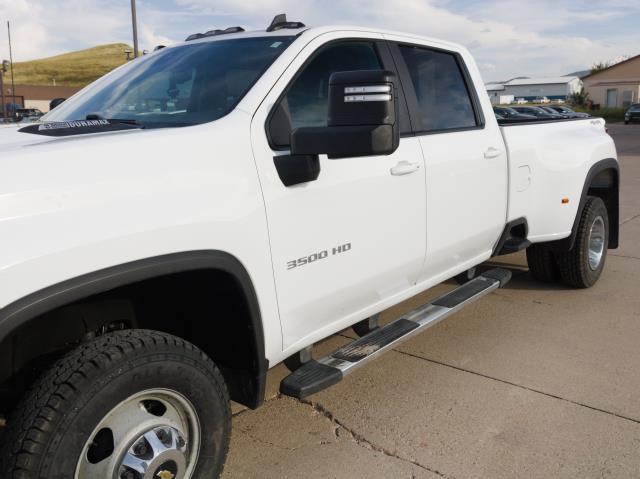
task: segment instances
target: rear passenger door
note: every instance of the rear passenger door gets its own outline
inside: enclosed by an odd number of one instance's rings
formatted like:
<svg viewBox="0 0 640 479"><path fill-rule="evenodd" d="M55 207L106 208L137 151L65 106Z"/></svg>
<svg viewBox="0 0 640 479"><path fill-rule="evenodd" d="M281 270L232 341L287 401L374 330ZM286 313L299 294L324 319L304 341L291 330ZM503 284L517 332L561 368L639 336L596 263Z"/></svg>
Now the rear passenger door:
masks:
<svg viewBox="0 0 640 479"><path fill-rule="evenodd" d="M450 276L486 259L490 254L505 225L507 201L507 158L502 137L496 121L486 121L483 115L482 102L486 103L484 111L493 114L487 98L479 99L474 84L482 86L478 71L470 72L465 65L463 53L408 43L394 42L391 46L405 89L415 135L419 139L425 159L427 191L427 252L425 266L418 281L430 279L445 273Z"/></svg>

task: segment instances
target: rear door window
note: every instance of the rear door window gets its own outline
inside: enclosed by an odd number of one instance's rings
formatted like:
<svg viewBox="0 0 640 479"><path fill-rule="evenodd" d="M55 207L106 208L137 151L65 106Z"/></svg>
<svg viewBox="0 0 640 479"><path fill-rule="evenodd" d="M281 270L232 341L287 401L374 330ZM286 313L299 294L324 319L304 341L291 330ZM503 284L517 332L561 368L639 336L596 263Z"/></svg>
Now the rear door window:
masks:
<svg viewBox="0 0 640 479"><path fill-rule="evenodd" d="M405 45L399 45L400 51L406 65L417 98L419 121L417 128L422 132L428 132L454 130L477 127L479 123L465 78L457 57L452 53Z"/></svg>

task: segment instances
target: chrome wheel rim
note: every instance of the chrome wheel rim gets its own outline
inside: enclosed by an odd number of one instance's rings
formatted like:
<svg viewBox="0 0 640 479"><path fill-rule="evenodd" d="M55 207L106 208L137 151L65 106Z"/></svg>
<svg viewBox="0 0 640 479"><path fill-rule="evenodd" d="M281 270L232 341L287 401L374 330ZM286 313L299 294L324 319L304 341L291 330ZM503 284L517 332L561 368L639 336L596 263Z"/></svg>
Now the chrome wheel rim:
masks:
<svg viewBox="0 0 640 479"><path fill-rule="evenodd" d="M588 263L591 270L593 271L597 270L600 265L604 253L605 243L605 224L602 216L597 216L592 224L589 235L588 246Z"/></svg>
<svg viewBox="0 0 640 479"><path fill-rule="evenodd" d="M75 478L80 479L100 478L111 479L187 479L192 477L197 462L201 440L201 433L199 421L195 409L188 399L174 391L166 389L151 389L134 394L117 405L103 418L91 434L82 451L77 464Z"/></svg>

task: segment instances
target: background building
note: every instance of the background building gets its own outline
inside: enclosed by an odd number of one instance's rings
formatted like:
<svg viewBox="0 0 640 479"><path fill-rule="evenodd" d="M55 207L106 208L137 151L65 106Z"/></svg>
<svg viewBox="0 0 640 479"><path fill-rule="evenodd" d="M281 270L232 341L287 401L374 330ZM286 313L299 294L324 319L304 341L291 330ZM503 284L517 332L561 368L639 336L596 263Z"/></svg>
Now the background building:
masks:
<svg viewBox="0 0 640 479"><path fill-rule="evenodd" d="M621 107L625 108L634 103L640 103L640 55L639 55L587 76L584 79L584 85L585 89L589 94L589 99L595 104L605 107Z"/></svg>
<svg viewBox="0 0 640 479"><path fill-rule="evenodd" d="M514 100L514 96L505 94L505 85L501 83L495 83L491 84L487 84L486 89L492 104L496 105L501 104L511 104Z"/></svg>
<svg viewBox="0 0 640 479"><path fill-rule="evenodd" d="M80 87L52 86L28 85L15 85L15 95L13 94L10 82L7 84L5 76L4 94L5 92L5 103L9 104L14 103L21 108L36 108L45 113L49 111L49 102L56 98L68 98L80 90Z"/></svg>
<svg viewBox="0 0 640 479"><path fill-rule="evenodd" d="M498 103L501 96L505 97L512 96L516 99L523 98L528 101L532 101L537 97L546 97L552 100L556 99L567 100L570 95L580 90L583 85L579 77L575 76L565 76L561 77L541 78L517 78L504 82L487 84L486 87L490 97L494 103Z"/></svg>

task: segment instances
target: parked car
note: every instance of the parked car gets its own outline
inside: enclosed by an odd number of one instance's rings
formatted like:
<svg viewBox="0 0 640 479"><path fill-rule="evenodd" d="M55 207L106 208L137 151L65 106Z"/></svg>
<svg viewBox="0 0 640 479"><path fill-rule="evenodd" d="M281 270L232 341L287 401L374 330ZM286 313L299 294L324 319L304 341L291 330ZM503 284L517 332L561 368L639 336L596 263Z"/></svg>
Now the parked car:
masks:
<svg viewBox="0 0 640 479"><path fill-rule="evenodd" d="M310 28L279 15L267 30L247 32L238 27L189 36L194 39L158 50L116 69L44 116L40 124L0 129L0 465L2 478L101 479L140 478L213 479L222 472L231 437L231 399L253 409L264 403L267 371L285 361L293 371L280 382L280 393L302 399L342 381L360 367L509 282L510 270L493 268L474 277L476 267L492 257L526 249L530 272L537 279L583 289L595 285L604 269L608 250L618 247L619 169L615 145L601 119L499 126L479 70L467 48L414 35L339 26ZM377 314L454 276L468 283L381 326ZM352 325L361 337L321 357L312 355L313 345ZM403 401L421 405L425 399L404 394Z"/></svg>
<svg viewBox="0 0 640 479"><path fill-rule="evenodd" d="M548 113L552 115L558 115L562 118L566 119L571 118L571 116L567 114L560 112L557 111L549 106L540 106L537 108L539 108Z"/></svg>
<svg viewBox="0 0 640 479"><path fill-rule="evenodd" d="M534 106L514 106L513 109L522 114L532 115L540 119L561 119L563 118L560 114L556 113L550 113L546 111L540 107Z"/></svg>
<svg viewBox="0 0 640 479"><path fill-rule="evenodd" d="M533 101L533 103L544 104L550 103L550 100L545 96L537 96Z"/></svg>
<svg viewBox="0 0 640 479"><path fill-rule="evenodd" d="M16 119L15 123L24 124L28 124L38 122L41 120L42 116L23 116L25 117L17 116Z"/></svg>
<svg viewBox="0 0 640 479"><path fill-rule="evenodd" d="M548 107L549 108L561 114L566 115L570 118L589 118L592 116L583 112L577 112L566 106L561 106L553 105Z"/></svg>
<svg viewBox="0 0 640 479"><path fill-rule="evenodd" d="M522 120L535 120L536 118L535 116L527 114L523 114L510 107L493 107L494 112L496 115L500 115L503 119Z"/></svg>
<svg viewBox="0 0 640 479"><path fill-rule="evenodd" d="M522 98L517 98L515 101L515 103L520 105L521 104L525 104L529 102L526 99Z"/></svg>
<svg viewBox="0 0 640 479"><path fill-rule="evenodd" d="M13 116L9 116L4 118L0 117L0 124L7 125L14 125L22 119L19 117Z"/></svg>
<svg viewBox="0 0 640 479"><path fill-rule="evenodd" d="M635 121L640 121L640 104L634 104L629 107L629 108L625 113L624 120L624 124L628 124Z"/></svg>
<svg viewBox="0 0 640 479"><path fill-rule="evenodd" d="M35 108L24 108L16 110L16 116L23 118L28 117L41 117L45 114L40 110Z"/></svg>

